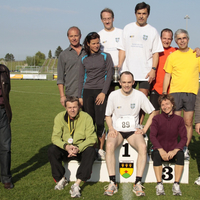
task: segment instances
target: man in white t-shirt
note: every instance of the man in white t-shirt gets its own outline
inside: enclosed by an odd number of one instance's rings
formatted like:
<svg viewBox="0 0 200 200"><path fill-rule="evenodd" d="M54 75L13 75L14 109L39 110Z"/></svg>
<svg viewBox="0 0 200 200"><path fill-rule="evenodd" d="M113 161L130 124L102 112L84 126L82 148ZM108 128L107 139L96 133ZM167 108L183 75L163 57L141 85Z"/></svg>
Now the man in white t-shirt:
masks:
<svg viewBox="0 0 200 200"><path fill-rule="evenodd" d="M146 145L144 138L144 134L146 133L148 129L151 124L154 113L154 108L146 96L141 92L132 88L132 87L135 82L132 73L128 71L125 71L121 73L119 82L121 86L121 89L112 92L108 99L106 110L106 120L109 130L107 138L106 147L106 161L110 182L107 189L103 194L111 196L118 191L115 175L116 175L115 168L115 150L123 141L123 139L127 139L130 145L135 148L138 152L137 165L136 180L133 188L133 192L138 196L146 196L142 188L141 182L146 163L147 154ZM139 114L141 108L145 113L150 114L146 124L143 129L137 128L139 123Z"/></svg>
<svg viewBox="0 0 200 200"><path fill-rule="evenodd" d="M156 68L158 64L159 56L159 52L163 52L163 47L158 33L156 29L147 23L147 19L150 13L150 6L144 2L137 4L135 8L136 22L131 23L125 26L123 30L122 41L120 42L118 47L119 51L119 63L118 67L121 68L125 58L126 58L126 66L127 70L133 73L137 84L139 81L139 90L143 92L147 97L149 91L151 82L155 79ZM140 122L142 122L144 117L141 118Z"/></svg>
<svg viewBox="0 0 200 200"><path fill-rule="evenodd" d="M100 36L101 50L110 54L112 58L114 64L114 68L118 66L118 60L119 54L118 56L119 51L117 48L117 47L119 43L122 38L122 29L117 28L113 26L114 18L114 13L111 9L107 8L106 8L102 10L100 14L101 20L104 26L104 29L103 29L98 33ZM110 88L109 93L115 89L115 86L119 86L118 80L112 80Z"/></svg>
<svg viewBox="0 0 200 200"><path fill-rule="evenodd" d="M118 44L122 37L122 29L117 28L113 26L114 16L114 14L112 10L108 8L106 8L102 10L100 14L101 20L104 26L104 30L103 28L98 34L100 35L101 49L101 50L110 54L113 60L114 64L114 66L118 66L118 50L117 48Z"/></svg>

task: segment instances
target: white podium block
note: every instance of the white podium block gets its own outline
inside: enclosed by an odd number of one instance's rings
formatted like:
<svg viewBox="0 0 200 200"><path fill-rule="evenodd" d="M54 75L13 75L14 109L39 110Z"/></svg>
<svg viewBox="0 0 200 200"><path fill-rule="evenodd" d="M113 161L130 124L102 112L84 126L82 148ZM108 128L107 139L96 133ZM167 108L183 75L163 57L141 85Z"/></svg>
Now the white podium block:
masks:
<svg viewBox="0 0 200 200"><path fill-rule="evenodd" d="M116 172L116 181L119 182L133 182L135 181L136 171L136 163L138 154L137 151L128 144L127 140L124 140L122 144L118 146L115 152L116 166L115 164ZM95 161L93 165L93 167L91 177L88 181L89 182L98 182L96 181L105 182L109 182L109 177L107 169L106 162L104 161ZM64 163L66 172L65 175L70 181L75 181L76 179L76 172L78 168L79 164L77 161L71 161L68 163ZM146 145L149 137L145 137Z"/></svg>
<svg viewBox="0 0 200 200"><path fill-rule="evenodd" d="M175 173L174 171L175 167L175 163L173 163L163 162L163 172L162 177L163 183L173 183L175 180ZM153 166L153 162L152 160L148 158L147 163L143 177L142 181L147 182L157 182L154 171ZM180 181L180 183L189 183L189 161L185 160L184 163L184 167L182 175Z"/></svg>
<svg viewBox="0 0 200 200"><path fill-rule="evenodd" d="M127 140L124 140L122 144L115 150L115 155L116 163L115 167L116 171L116 181L119 182L123 183L131 182L135 182L136 172L136 164L138 155L137 151L128 144ZM95 161L93 165L91 177L88 181L89 182L109 182L109 177L107 169L106 162L104 161ZM157 182L156 179L153 167L153 161L147 155L147 161L142 179L142 182L150 183L151 182ZM71 181L76 181L76 173L79 166L79 163L76 161L71 161L68 163L64 163L66 173L65 174L66 177ZM163 182L166 183L173 183L174 181L174 164L170 164L166 166L163 165L164 169L163 170ZM185 163L183 173L180 182L183 183L188 183L189 177L189 161L185 161ZM145 141L147 145L148 139L148 137L145 137Z"/></svg>

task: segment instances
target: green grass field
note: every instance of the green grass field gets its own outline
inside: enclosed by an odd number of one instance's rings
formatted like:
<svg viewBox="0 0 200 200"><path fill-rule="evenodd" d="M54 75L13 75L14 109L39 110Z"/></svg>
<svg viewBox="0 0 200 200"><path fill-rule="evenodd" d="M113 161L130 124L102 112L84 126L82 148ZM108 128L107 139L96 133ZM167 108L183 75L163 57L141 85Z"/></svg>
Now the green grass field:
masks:
<svg viewBox="0 0 200 200"><path fill-rule="evenodd" d="M0 183L0 200L14 200L23 199L27 200L46 199L71 199L69 192L70 187L72 183L65 187L65 189L61 191L55 191L54 188L55 183L52 178L50 165L48 161L47 152L48 147L51 143L51 138L54 116L64 109L59 102L59 94L56 83L55 81L21 80L11 80L12 87L10 97L13 114L13 119L11 124L12 130L12 167L13 181L15 185L14 189L10 190L6 190L3 188L3 184ZM190 169L189 184L181 184L181 188L183 195L182 197L173 197L171 189L173 184L164 184L166 196L156 197L155 190L156 183L144 183L146 196L141 199L178 199L200 199L200 186L194 185L194 181L198 176L198 165L200 169L200 138L195 132L190 145L191 158L190 163ZM113 199L117 200L124 199L124 200L141 198L134 195L132 191L132 184L130 183L119 184L119 192L111 197L103 196L104 191L103 187L109 183L86 183L81 185L82 193L81 199L87 199L91 200L96 199Z"/></svg>

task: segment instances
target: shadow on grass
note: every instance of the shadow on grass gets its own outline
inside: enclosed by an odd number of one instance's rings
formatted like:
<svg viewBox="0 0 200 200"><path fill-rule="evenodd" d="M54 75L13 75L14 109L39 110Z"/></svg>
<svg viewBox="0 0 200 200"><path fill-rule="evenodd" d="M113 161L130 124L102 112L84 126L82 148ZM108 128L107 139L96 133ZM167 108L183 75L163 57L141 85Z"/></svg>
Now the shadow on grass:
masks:
<svg viewBox="0 0 200 200"><path fill-rule="evenodd" d="M47 152L48 148L51 144L48 145L43 147L42 147L37 154L36 154L25 163L24 163L20 165L16 168L15 168L11 171L13 175L14 175L12 179L14 183L18 181L22 178L26 176L33 171L34 171L41 167L50 161L48 159Z"/></svg>
<svg viewBox="0 0 200 200"><path fill-rule="evenodd" d="M192 138L191 142L189 146L190 154L192 159L195 160L196 160L198 171L200 175L200 137L196 137L193 135ZM198 138L198 140L196 139Z"/></svg>
<svg viewBox="0 0 200 200"><path fill-rule="evenodd" d="M90 186L97 184L97 182L83 182L85 183L81 186L81 190L85 190L83 189L89 185Z"/></svg>

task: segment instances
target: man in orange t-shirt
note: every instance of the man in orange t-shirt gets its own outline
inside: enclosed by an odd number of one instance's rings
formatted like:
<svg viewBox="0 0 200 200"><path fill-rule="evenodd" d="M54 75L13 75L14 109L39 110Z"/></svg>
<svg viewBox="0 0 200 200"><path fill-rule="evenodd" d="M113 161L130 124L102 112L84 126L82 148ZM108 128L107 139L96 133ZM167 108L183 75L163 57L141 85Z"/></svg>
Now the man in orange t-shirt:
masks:
<svg viewBox="0 0 200 200"><path fill-rule="evenodd" d="M156 74L155 82L153 84L151 93L150 98L150 100L153 105L155 109L156 114L159 114L160 110L160 106L158 102L158 98L160 94L161 96L163 89L163 82L165 74L164 67L167 58L172 52L176 51L177 48L174 48L170 46L173 39L173 31L167 28L161 31L161 40L164 50L164 52L160 52L159 55L159 61L157 69Z"/></svg>

